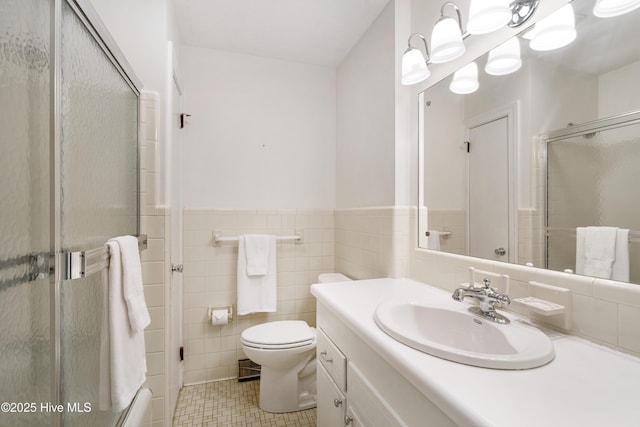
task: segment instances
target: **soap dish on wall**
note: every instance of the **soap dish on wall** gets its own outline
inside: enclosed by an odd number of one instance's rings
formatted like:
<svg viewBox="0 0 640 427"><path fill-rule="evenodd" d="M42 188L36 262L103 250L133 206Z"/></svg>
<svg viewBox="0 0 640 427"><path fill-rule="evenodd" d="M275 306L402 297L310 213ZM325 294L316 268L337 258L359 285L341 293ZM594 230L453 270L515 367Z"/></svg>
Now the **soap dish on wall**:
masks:
<svg viewBox="0 0 640 427"><path fill-rule="evenodd" d="M570 289L554 286L539 282L534 281L530 281L529 284L531 296L511 300L513 302L529 311L534 318L536 315L544 317L543 321L552 323L569 331L571 324L570 320L571 294ZM552 316L558 316L554 318L549 318Z"/></svg>
<svg viewBox="0 0 640 427"><path fill-rule="evenodd" d="M513 301L519 305L523 306L531 312L533 312L545 316L560 314L565 312L565 306L536 298L534 297L525 297L523 298L514 299Z"/></svg>

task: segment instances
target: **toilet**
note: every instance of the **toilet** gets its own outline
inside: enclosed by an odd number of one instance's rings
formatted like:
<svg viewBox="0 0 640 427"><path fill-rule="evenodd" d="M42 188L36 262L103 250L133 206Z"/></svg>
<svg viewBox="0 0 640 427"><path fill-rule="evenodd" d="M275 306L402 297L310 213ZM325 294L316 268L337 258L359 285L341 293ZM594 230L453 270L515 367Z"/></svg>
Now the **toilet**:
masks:
<svg viewBox="0 0 640 427"><path fill-rule="evenodd" d="M263 411L278 413L292 412L316 407L316 330L304 321L296 320L287 320L264 323L245 329L241 334L241 345L246 356L251 360L261 366L259 406ZM318 283L349 281L349 278L339 273L319 274Z"/></svg>
<svg viewBox="0 0 640 427"><path fill-rule="evenodd" d="M265 323L245 329L241 335L241 343L244 352L249 359L261 366L259 406L264 411L277 413L292 412L316 407L316 367L315 363L316 335L316 330L303 321L277 321Z"/></svg>

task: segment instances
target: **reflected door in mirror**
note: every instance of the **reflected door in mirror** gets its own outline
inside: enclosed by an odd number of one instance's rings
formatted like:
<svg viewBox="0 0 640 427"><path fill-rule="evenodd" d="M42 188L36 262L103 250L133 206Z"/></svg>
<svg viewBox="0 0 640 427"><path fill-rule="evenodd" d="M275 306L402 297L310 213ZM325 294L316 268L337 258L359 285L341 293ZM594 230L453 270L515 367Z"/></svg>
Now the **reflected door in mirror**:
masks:
<svg viewBox="0 0 640 427"><path fill-rule="evenodd" d="M501 118L469 129L469 203L468 209L469 223L469 255L487 259L508 260L509 249L509 194L508 153L508 117Z"/></svg>

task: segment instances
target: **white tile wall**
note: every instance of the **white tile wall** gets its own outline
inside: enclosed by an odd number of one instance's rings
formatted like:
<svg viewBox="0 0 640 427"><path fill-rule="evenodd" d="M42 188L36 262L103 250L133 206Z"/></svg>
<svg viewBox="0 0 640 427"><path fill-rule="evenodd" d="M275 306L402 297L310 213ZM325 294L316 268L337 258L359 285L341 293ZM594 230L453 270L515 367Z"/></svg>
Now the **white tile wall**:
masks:
<svg viewBox="0 0 640 427"><path fill-rule="evenodd" d="M374 208L340 209L335 211L335 261L336 271L343 273L354 279L363 279L385 277L406 277L409 262L407 249L409 238L409 213L411 209L407 207L376 207Z"/></svg>
<svg viewBox="0 0 640 427"><path fill-rule="evenodd" d="M518 263L522 265L530 263L537 267L544 266L545 233L544 226L544 216L539 210L533 209L518 209Z"/></svg>
<svg viewBox="0 0 640 427"><path fill-rule="evenodd" d="M185 385L237 376L237 360L245 358L240 343L240 333L247 327L267 321L294 319L304 320L315 326L315 300L309 292L310 284L315 283L319 273L334 271L334 216L332 210L250 210L184 209L184 301ZM211 326L207 311L210 306L236 305L236 293L237 243L225 243L220 247L214 247L212 236L214 230L224 236L234 236L251 233L282 235L289 235L301 230L303 237L303 244L277 243L277 265L278 301L277 312L237 316L226 326Z"/></svg>
<svg viewBox="0 0 640 427"><path fill-rule="evenodd" d="M167 385L166 367L167 361L165 348L166 344L165 329L168 313L168 300L166 292L165 280L168 276L170 221L168 209L156 207L155 184L158 178L156 170L158 141L156 131L159 119L158 94L146 92L140 96L140 151L141 233L148 235L148 248L141 253L142 268L145 298L152 322L145 330L145 338L147 365L147 381L145 385L153 391L152 406L152 427L171 426L171 408L166 407L165 400Z"/></svg>

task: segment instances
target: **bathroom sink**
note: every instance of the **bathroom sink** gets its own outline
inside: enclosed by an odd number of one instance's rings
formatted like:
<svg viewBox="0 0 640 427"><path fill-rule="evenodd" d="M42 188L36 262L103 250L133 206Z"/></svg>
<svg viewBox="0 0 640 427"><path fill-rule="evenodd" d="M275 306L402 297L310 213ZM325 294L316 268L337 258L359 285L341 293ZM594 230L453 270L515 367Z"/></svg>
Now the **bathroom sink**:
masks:
<svg viewBox="0 0 640 427"><path fill-rule="evenodd" d="M403 301L389 301L378 305L375 314L375 321L382 330L396 340L419 351L448 360L473 366L498 369L527 369L541 366L553 360L555 354L552 342L544 333L532 326L515 321L508 324L498 324L481 318L467 311L467 305L438 307L417 302Z"/></svg>

